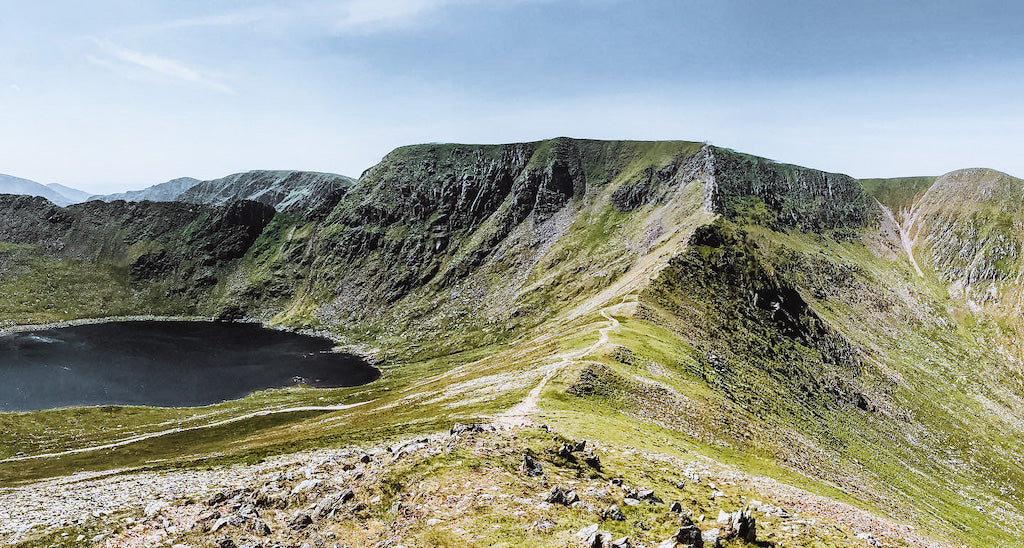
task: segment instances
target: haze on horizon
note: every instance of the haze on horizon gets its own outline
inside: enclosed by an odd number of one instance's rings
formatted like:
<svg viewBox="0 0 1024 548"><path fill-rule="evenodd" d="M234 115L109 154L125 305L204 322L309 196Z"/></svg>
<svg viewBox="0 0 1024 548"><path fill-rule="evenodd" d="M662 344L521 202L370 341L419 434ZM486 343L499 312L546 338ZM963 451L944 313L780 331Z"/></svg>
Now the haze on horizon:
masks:
<svg viewBox="0 0 1024 548"><path fill-rule="evenodd" d="M658 0L639 3L622 0L325 0L246 2L235 0L165 2L123 1L21 3L0 0L0 173L102 193L138 188L184 176L209 179L252 169L303 169L357 176L396 146L426 142L498 143L535 140L562 135L595 139L702 140L779 160L862 177L931 175L981 165L1024 177L1024 100L1024 36L1016 29L1024 12L1016 3L934 1L830 3L801 0L783 4L743 0Z"/></svg>

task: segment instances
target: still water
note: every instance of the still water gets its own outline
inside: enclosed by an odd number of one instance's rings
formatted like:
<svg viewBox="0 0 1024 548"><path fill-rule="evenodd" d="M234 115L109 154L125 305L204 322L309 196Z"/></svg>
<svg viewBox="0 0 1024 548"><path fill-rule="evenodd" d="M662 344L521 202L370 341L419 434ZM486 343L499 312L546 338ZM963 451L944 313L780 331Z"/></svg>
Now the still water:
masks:
<svg viewBox="0 0 1024 548"><path fill-rule="evenodd" d="M301 382L314 387L356 386L376 380L380 372L355 355L331 353L331 340L266 329L254 324L209 322L141 321L137 322L112 322L16 333L0 337L0 411L38 410L68 406L100 405L199 406L237 398L261 389L287 387Z"/></svg>

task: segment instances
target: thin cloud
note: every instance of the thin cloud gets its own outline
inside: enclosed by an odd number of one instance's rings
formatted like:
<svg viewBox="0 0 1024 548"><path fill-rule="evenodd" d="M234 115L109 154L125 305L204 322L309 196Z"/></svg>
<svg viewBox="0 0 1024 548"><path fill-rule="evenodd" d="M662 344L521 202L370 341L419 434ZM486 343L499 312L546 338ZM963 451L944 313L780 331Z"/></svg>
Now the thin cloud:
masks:
<svg viewBox="0 0 1024 548"><path fill-rule="evenodd" d="M204 27L226 27L246 25L283 18L288 15L280 9L269 6L265 6L201 16L177 19L146 27L146 30L167 30Z"/></svg>
<svg viewBox="0 0 1024 548"><path fill-rule="evenodd" d="M234 27L246 25L256 25L275 30L298 28L308 30L317 28L329 34L367 34L406 29L430 23L435 15L450 7L484 3L478 0L309 0L304 2L271 3L245 9L178 19L147 27L147 30L167 30L208 27ZM566 0L490 0L487 5L511 5L541 2L554 2Z"/></svg>
<svg viewBox="0 0 1024 548"><path fill-rule="evenodd" d="M336 31L344 33L349 32L368 33L412 26L420 22L426 16L457 2L457 0L351 0L340 6L339 13L334 25Z"/></svg>
<svg viewBox="0 0 1024 548"><path fill-rule="evenodd" d="M337 14L334 18L333 31L340 33L354 33L369 34L382 31L399 30L430 23L431 17L447 8L479 4L485 4L489 6L513 6L522 4L563 2L568 0L489 0L485 2L481 0L348 0L340 3L334 2L326 6L334 6Z"/></svg>
<svg viewBox="0 0 1024 548"><path fill-rule="evenodd" d="M97 44L100 48L100 55L90 55L86 57L93 63L115 71L130 78L155 77L169 81L188 83L208 88L222 93L233 94L233 90L220 80L220 75L207 70L189 66L177 60L132 50L115 45L109 42L96 40Z"/></svg>

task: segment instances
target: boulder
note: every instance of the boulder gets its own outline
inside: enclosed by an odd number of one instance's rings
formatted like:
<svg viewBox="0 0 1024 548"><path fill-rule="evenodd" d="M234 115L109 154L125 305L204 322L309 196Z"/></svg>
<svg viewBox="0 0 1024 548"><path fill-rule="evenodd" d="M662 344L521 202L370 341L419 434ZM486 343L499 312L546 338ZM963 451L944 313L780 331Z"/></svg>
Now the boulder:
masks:
<svg viewBox="0 0 1024 548"><path fill-rule="evenodd" d="M574 491L566 489L560 486L554 486L545 499L546 502L557 504L570 505L579 500L578 494Z"/></svg>
<svg viewBox="0 0 1024 548"><path fill-rule="evenodd" d="M702 531L687 517L682 515L682 525L674 536L673 539L680 544L693 546L695 548L702 548L703 544Z"/></svg>
<svg viewBox="0 0 1024 548"><path fill-rule="evenodd" d="M550 534L554 532L557 528L557 524L550 520L546 519L537 522L533 524L533 530L539 533L544 534Z"/></svg>
<svg viewBox="0 0 1024 548"><path fill-rule="evenodd" d="M543 470L540 464L528 453L524 453L521 468L527 476L539 476L543 475Z"/></svg>
<svg viewBox="0 0 1024 548"><path fill-rule="evenodd" d="M756 542L756 521L750 508L746 507L744 509L728 514L728 518L725 523L722 535L723 539L740 539L747 542ZM722 517L720 514L719 520L721 523Z"/></svg>
<svg viewBox="0 0 1024 548"><path fill-rule="evenodd" d="M590 539L598 532L599 527L597 523L582 527L576 534L575 537L583 539Z"/></svg>
<svg viewBox="0 0 1024 548"><path fill-rule="evenodd" d="M296 531L304 529L313 523L313 520L309 514L299 512L295 515L293 519L289 522L289 526L292 530L296 530Z"/></svg>
<svg viewBox="0 0 1024 548"><path fill-rule="evenodd" d="M255 533L261 536L267 536L273 533L268 524L264 520L257 518L252 522L252 526Z"/></svg>
<svg viewBox="0 0 1024 548"><path fill-rule="evenodd" d="M466 425L457 423L452 426L449 433L452 435L457 436L468 433L481 433L485 431L485 428L479 424L473 423Z"/></svg>
<svg viewBox="0 0 1024 548"><path fill-rule="evenodd" d="M145 513L146 517L151 519L157 516L161 512L168 507L167 503L161 500L157 500L148 504L145 509Z"/></svg>
<svg viewBox="0 0 1024 548"><path fill-rule="evenodd" d="M703 540L706 546L708 546L711 548L721 548L722 544L719 535L719 529L712 529L703 533Z"/></svg>
<svg viewBox="0 0 1024 548"><path fill-rule="evenodd" d="M679 530L673 538L676 542L686 547L697 548L702 548L704 547L701 530L694 526L686 528L680 528Z"/></svg>
<svg viewBox="0 0 1024 548"><path fill-rule="evenodd" d="M613 505L606 510L605 510L603 516L607 519L618 521L624 521L625 517L617 505Z"/></svg>

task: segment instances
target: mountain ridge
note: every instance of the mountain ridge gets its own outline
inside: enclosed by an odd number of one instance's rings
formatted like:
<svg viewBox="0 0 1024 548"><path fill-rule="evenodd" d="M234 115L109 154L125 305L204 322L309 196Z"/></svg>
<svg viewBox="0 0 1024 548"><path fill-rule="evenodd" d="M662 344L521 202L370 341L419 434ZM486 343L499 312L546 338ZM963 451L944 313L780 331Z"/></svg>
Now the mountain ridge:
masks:
<svg viewBox="0 0 1024 548"><path fill-rule="evenodd" d="M435 433L457 422L487 422L528 399L534 403L533 420L568 438L594 440L605 462L625 463L633 450L667 459L708 459L764 474L916 527L937 545L1009 546L1024 530L1024 472L1018 463L1024 396L1022 331L1013 316L1019 304L1021 227L1016 219L1020 180L990 171L960 170L934 178L866 180L780 163L697 142L602 141L558 138L505 145L426 144L398 148L348 186L307 195L312 205L274 210L253 202L196 210L165 237L142 228L162 218L159 206L182 216L190 205L151 205L152 220L135 224L96 205L66 211L43 202L7 199L0 248L0 295L27 295L23 301L0 300L0 310L9 321L24 323L108 316L113 301L132 313L188 314L237 319L326 334L353 348L373 349L384 372L379 382L355 389L270 391L215 407L251 428L179 431L172 436L197 443L196 454L182 458L165 435L132 442L103 454L67 453L0 470L0 478L23 482L71 470L143 466L149 458L180 459L181 466L244 462L270 454ZM564 545L572 534L536 534L531 523L550 518L560 532L596 521L629 535L638 546L654 546L668 534L662 512L616 502L629 517L621 527L585 509L530 510L503 534L511 544ZM128 410L62 410L41 416L88 415L89 426L52 430L48 446L72 452L109 439L105 429L127 422ZM759 512L779 545L867 546L846 524L792 529ZM702 512L740 510L742 500L679 490L679 469L635 472ZM82 265L102 266L120 281L106 294L59 307L40 277L87 296L106 284L81 279ZM366 505L386 522L402 516L393 506L411 486L398 476L366 489ZM415 461L428 469L436 462L484 483L518 468L486 461L482 476L467 464L478 456L455 442L451 459ZM35 452L33 419L1 416L11 434L0 458ZM179 418L206 424L189 411L152 409L131 433L157 432ZM546 446L552 435L526 427L546 470L572 462ZM205 268L223 227L247 227L228 256ZM41 218L69 228L34 235ZM484 543L479 522L462 540ZM273 421L253 414L259 409L282 409ZM424 525L410 538L437 533L435 525ZM285 412L327 403L335 410ZM709 535L715 521L696 519L697 527ZM159 281L165 272L179 273L169 285ZM316 523L348 531L332 518ZM878 542L906 546L890 535ZM498 519L483 506L481 519Z"/></svg>
<svg viewBox="0 0 1024 548"><path fill-rule="evenodd" d="M0 174L0 193L13 194L30 195L43 197L59 205L69 205L75 201L74 199L65 195L59 190L30 180L8 175Z"/></svg>

